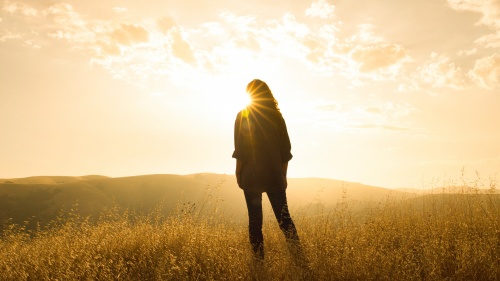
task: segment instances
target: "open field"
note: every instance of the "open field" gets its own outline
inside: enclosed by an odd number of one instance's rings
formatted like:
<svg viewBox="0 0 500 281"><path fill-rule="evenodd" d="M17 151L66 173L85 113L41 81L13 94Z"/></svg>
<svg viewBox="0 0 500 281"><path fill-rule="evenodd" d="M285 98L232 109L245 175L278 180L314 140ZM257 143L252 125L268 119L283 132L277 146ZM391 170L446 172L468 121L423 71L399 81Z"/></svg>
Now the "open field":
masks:
<svg viewBox="0 0 500 281"><path fill-rule="evenodd" d="M297 265L291 260L282 234L272 217L268 205L265 211L267 217L264 228L266 259L263 265L252 263L245 221L228 219L215 204L178 203L175 210L166 215L160 210L154 210L145 215L137 215L111 208L103 212L97 220L86 219L74 211L67 211L47 227L28 231L17 224L4 224L0 250L0 280L500 280L500 199L493 188L490 193L481 194L476 189L462 189L463 193L451 194L446 193L406 198L395 198L388 196L382 200L367 202L350 201L346 196L335 206L313 205L308 208L317 208L313 214L303 211L307 207L291 208L308 262L307 266Z"/></svg>

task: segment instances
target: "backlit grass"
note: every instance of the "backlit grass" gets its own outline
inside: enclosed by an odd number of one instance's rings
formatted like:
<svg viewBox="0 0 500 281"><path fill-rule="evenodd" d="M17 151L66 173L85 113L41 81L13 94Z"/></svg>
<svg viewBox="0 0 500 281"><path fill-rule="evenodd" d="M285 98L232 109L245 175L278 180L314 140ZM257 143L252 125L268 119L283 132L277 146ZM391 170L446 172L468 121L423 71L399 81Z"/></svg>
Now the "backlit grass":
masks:
<svg viewBox="0 0 500 281"><path fill-rule="evenodd" d="M165 217L157 210L146 216L138 216L113 210L106 211L97 222L69 214L53 222L50 227L27 233L19 226L8 224L4 226L4 234L0 242L0 280L500 280L500 207L498 195L463 192L459 194L445 194L409 199L389 198L385 201L370 204L342 201L336 208L320 210L313 216L300 215L300 210L292 210L303 246L309 263L306 267L298 266L291 260L282 234L272 217L270 210L266 209L265 237L266 257L264 264L253 264L248 242L246 222L230 222L214 210L202 210L188 204L180 205L175 213Z"/></svg>

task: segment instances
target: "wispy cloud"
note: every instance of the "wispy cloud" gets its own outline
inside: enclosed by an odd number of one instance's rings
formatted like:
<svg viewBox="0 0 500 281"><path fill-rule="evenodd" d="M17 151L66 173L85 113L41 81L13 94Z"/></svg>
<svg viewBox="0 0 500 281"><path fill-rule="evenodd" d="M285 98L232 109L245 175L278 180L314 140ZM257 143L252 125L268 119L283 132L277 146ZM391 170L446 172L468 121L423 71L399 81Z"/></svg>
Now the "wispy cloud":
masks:
<svg viewBox="0 0 500 281"><path fill-rule="evenodd" d="M4 1L2 9L7 12L11 14L19 13L24 15L27 16L35 16L38 14L38 10L27 4L22 2L8 1Z"/></svg>
<svg viewBox="0 0 500 281"><path fill-rule="evenodd" d="M325 105L320 105L316 106L316 110L317 109L321 111L334 111L339 109L339 106L336 104L329 104Z"/></svg>
<svg viewBox="0 0 500 281"><path fill-rule="evenodd" d="M173 27L176 25L174 20L172 18L168 17L164 17L157 20L157 26L161 32L166 33Z"/></svg>
<svg viewBox="0 0 500 281"><path fill-rule="evenodd" d="M381 114L382 112L379 108L373 107L368 107L370 108L366 108L366 111L370 113L377 114Z"/></svg>
<svg viewBox="0 0 500 281"><path fill-rule="evenodd" d="M115 7L111 10L114 10L112 11L119 14L123 13L125 13L129 10L127 8L123 7Z"/></svg>
<svg viewBox="0 0 500 281"><path fill-rule="evenodd" d="M375 81L405 81L400 87L409 91L425 88L443 88L462 89L476 85L490 89L499 88L496 56L483 52L484 48L495 48L500 46L500 13L495 12L500 6L498 1L448 0L449 7L457 11L470 11L482 14L479 24L492 28L496 32L475 38L476 45L466 46L454 55L458 57L477 60L476 64L458 64L450 54L444 55L432 54L428 60L417 60L407 46L390 40L377 33L378 27L368 21L355 25L349 33L343 32L344 24L337 15L337 7L324 0L313 1L299 13L285 12L282 16L268 19L254 15L239 14L226 10L210 21L187 25L176 22L173 17L167 16L156 18L130 18L122 13L133 14L129 9L121 6L109 7L110 17L104 20L92 15L83 14L70 4L66 3L43 2L35 7L27 1L8 1L2 3L2 24L6 21L5 17L21 17L11 22L15 29L5 29L0 35L0 41L22 38L21 46L42 47L53 42L46 39L57 39L72 44L71 50L80 50L89 56L89 60L122 77L140 76L142 81L146 77L169 76L180 63L194 73L225 72L237 71L242 62L274 62L278 65L290 59L318 75L346 78L353 86L363 86ZM6 30L16 30L15 34Z"/></svg>
<svg viewBox="0 0 500 281"><path fill-rule="evenodd" d="M178 28L171 29L169 34L171 42L170 46L172 54L176 57L180 59L189 64L193 64L197 62L196 61L191 45L184 39L182 29Z"/></svg>
<svg viewBox="0 0 500 281"><path fill-rule="evenodd" d="M475 43L476 43L483 46L487 48L499 48L500 46L500 29L493 33L482 36L475 41Z"/></svg>
<svg viewBox="0 0 500 281"><path fill-rule="evenodd" d="M353 60L359 63L359 69L363 72L372 72L381 69L387 68L393 66L400 66L401 63L404 63L405 59L408 59L409 57L407 53L403 47L399 45L393 44L379 43L381 44L366 45L368 46L359 45L352 51L351 56Z"/></svg>
<svg viewBox="0 0 500 281"><path fill-rule="evenodd" d="M22 38L21 34L16 34L9 31L5 31L4 33L0 33L0 42L4 42L8 40L17 39L22 39Z"/></svg>
<svg viewBox="0 0 500 281"><path fill-rule="evenodd" d="M27 41L24 41L23 47L28 47L34 49L39 49L42 47L39 44L35 43L30 40L25 40Z"/></svg>
<svg viewBox="0 0 500 281"><path fill-rule="evenodd" d="M500 87L500 54L495 54L478 60L477 60L475 64L473 69L469 72L469 76L479 85L487 89L492 89Z"/></svg>
<svg viewBox="0 0 500 281"><path fill-rule="evenodd" d="M461 11L470 11L480 13L482 16L479 23L496 28L500 28L500 1L496 0L447 0L450 7L456 10Z"/></svg>
<svg viewBox="0 0 500 281"><path fill-rule="evenodd" d="M350 43L355 45L349 54L352 59L357 63L357 68L367 77L376 80L380 80L393 79L399 75L401 75L401 71L404 64L412 61L405 48L401 45L388 42L380 36L377 36L374 32L375 25L367 24L363 24L359 26L359 32L348 39Z"/></svg>
<svg viewBox="0 0 500 281"><path fill-rule="evenodd" d="M477 24L486 26L493 30L493 33L483 35L474 41L478 45L488 49L496 49L500 47L500 1L496 0L448 0L448 3L451 8L460 11L464 11L475 12L481 14L481 17ZM500 75L498 54L494 54L477 59L473 68L468 73L469 77L481 87L488 89L492 89L500 87Z"/></svg>
<svg viewBox="0 0 500 281"><path fill-rule="evenodd" d="M383 38L374 33L374 26L370 24L365 24L359 25L356 33L348 37L341 37L338 31L342 28L338 25L326 24L319 27L317 31L313 30L303 41L304 46L309 52L306 56L312 64L320 70L323 69L333 73L338 73L355 81L360 79L377 80L391 80L401 74L402 67L408 62L412 61L405 48L401 45L388 42Z"/></svg>
<svg viewBox="0 0 500 281"><path fill-rule="evenodd" d="M324 0L320 0L313 2L309 8L305 11L306 16L315 17L322 19L326 19L330 18L334 16L335 6L331 4L330 4Z"/></svg>
<svg viewBox="0 0 500 281"><path fill-rule="evenodd" d="M473 48L471 49L464 49L457 52L457 55L462 56L470 56L476 54L478 50L477 48Z"/></svg>
<svg viewBox="0 0 500 281"><path fill-rule="evenodd" d="M66 25L71 26L77 26L81 27L85 26L85 21L74 9L72 5L65 3L58 3L51 6L44 10L44 14L52 18L54 22L62 26Z"/></svg>
<svg viewBox="0 0 500 281"><path fill-rule="evenodd" d="M447 87L457 89L464 89L468 83L466 75L464 75L461 68L456 66L453 62L451 62L449 57L433 53L428 61L418 68L419 74L419 78L422 83L431 85L433 87Z"/></svg>
<svg viewBox="0 0 500 281"><path fill-rule="evenodd" d="M340 102L330 101L318 101L312 105L317 114L313 116L320 128L338 131L346 131L370 129L394 131L407 131L412 129L412 123L408 121L413 113L419 111L409 103L381 102L374 102L363 105L345 104Z"/></svg>
<svg viewBox="0 0 500 281"><path fill-rule="evenodd" d="M359 124L361 125L356 125L351 128L362 129L380 129L392 131L405 131L409 130L409 128L403 127L391 126L387 125L369 124Z"/></svg>
<svg viewBox="0 0 500 281"><path fill-rule="evenodd" d="M50 20L49 25L45 27L53 31L48 34L54 38L61 39L80 44L91 43L95 41L97 33L93 28L88 21L83 18L80 14L75 11L72 5L65 3L59 3L50 6L43 11L45 17Z"/></svg>
<svg viewBox="0 0 500 281"><path fill-rule="evenodd" d="M143 43L148 42L149 38L149 34L143 27L131 24L123 24L114 30L111 34L111 39L115 42L119 44L129 46L136 43Z"/></svg>

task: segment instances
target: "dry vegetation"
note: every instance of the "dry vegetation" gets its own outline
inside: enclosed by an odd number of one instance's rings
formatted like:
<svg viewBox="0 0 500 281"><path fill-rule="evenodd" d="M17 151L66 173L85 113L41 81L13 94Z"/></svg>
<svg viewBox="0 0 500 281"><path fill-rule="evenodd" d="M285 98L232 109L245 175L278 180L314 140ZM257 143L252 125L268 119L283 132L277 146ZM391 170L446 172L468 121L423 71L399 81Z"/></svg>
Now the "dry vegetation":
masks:
<svg viewBox="0 0 500 281"><path fill-rule="evenodd" d="M444 194L405 199L389 198L385 201L359 208L359 204L345 200L332 209L319 210L319 215L313 216L300 215L300 209L293 212L308 262L308 267L299 267L291 261L282 234L270 215L265 223L266 259L264 264L253 264L247 238L247 229L243 222L230 222L214 209L188 204L179 205L176 212L165 217L160 210L144 217L112 210L106 211L96 223L74 215L66 214L46 228L28 232L13 224L6 224L0 246L0 280L500 280L500 205L498 195L484 194L468 190L458 194Z"/></svg>

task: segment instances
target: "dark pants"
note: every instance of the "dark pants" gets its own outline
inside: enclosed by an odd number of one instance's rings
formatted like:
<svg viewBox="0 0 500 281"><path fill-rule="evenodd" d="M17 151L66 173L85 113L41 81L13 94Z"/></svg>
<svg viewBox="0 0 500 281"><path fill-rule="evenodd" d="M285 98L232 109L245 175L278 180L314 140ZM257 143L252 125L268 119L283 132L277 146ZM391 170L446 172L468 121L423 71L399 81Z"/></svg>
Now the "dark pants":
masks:
<svg viewBox="0 0 500 281"><path fill-rule="evenodd" d="M245 191L244 193L248 211L249 221L249 235L251 246L256 257L260 258L264 258L264 241L262 231L263 220L262 199L262 193L254 193ZM290 250L295 249L291 252L294 256L298 249L302 256L302 251L300 247L299 239L296 228L289 213L287 202L286 194L284 191L277 193L266 193L269 199L280 228L283 232Z"/></svg>

